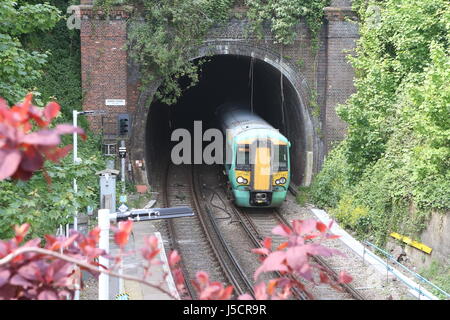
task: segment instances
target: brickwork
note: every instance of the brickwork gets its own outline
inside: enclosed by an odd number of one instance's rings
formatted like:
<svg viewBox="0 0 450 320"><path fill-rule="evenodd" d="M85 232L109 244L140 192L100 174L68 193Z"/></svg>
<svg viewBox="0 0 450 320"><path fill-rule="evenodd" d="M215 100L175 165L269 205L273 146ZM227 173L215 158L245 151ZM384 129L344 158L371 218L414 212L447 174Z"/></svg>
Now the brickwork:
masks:
<svg viewBox="0 0 450 320"><path fill-rule="evenodd" d="M346 21L345 17L352 14L350 10L330 10L326 11L328 17L327 40L327 78L326 83L327 87L325 107L325 118L323 123L326 134L325 140L326 146L326 153L331 149L334 144L340 141L345 137L346 131L346 125L339 117L336 112L336 107L340 104L345 103L348 98L355 90L353 83L354 71L350 63L348 62L347 57L355 47L358 36L358 28L356 23L350 21Z"/></svg>
<svg viewBox="0 0 450 320"><path fill-rule="evenodd" d="M98 132L102 130L106 138L111 137L118 132L117 115L121 113L127 113L127 105L123 106L105 106L105 99L123 99L127 100L127 53L124 49L127 37L126 28L126 23L119 11L114 12L115 19L104 20L92 16L90 11L86 12L82 11L81 36L81 58L82 72L83 110L103 110L107 111L107 115L103 119L103 128L102 126L102 117L91 117L89 121L92 129Z"/></svg>
<svg viewBox="0 0 450 320"><path fill-rule="evenodd" d="M324 156L334 142L342 140L345 135L346 127L336 114L335 107L340 103L344 103L350 94L354 92L352 68L345 58L348 50L354 48L358 32L356 25L345 18L353 15L350 8L351 0L335 0L325 11L327 19L321 31L319 48L318 52L312 52L310 35L304 23L300 22L297 28L297 37L292 45L283 47L275 43L268 30L264 39L249 38L246 31L247 21L234 18L224 27L212 29L203 45L192 59L212 54L228 54L254 57L267 63L281 72L292 85L298 96L298 110L290 110L291 115L296 115L301 123L290 126L302 131L303 146L301 152L303 154L310 151L314 153L314 173L319 170ZM84 99L82 107L86 110L100 109L106 110L107 114L102 123L99 117L89 118L92 129L103 132L106 139L114 140L118 131L117 117L121 113L129 113L132 120L131 150L132 164L138 160L143 161L145 157L147 115L149 111L145 105L160 85L152 82L144 91L139 90L140 77L137 66L128 61L127 53L124 49L127 39L127 29L126 20L128 11L126 7L118 7L110 11L107 18L104 12L93 12L90 0L81 0L81 13L82 17L81 32L82 75ZM320 110L320 117L314 116L310 105L312 93L316 93ZM126 106L105 106L105 99L126 99ZM139 175L137 183L145 183L145 172ZM143 170L133 170L135 175ZM296 104L292 96L290 104Z"/></svg>

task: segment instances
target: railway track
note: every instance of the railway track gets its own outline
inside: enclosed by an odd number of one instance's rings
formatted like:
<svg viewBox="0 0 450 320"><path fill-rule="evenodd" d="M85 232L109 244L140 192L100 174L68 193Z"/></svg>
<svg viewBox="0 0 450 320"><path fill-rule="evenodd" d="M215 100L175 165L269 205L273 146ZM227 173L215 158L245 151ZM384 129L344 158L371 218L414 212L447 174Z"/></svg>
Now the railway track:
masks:
<svg viewBox="0 0 450 320"><path fill-rule="evenodd" d="M255 244L259 247L261 246L260 241L267 237L271 237L273 242L273 247L276 247L286 240L282 237L271 234L271 230L278 224L289 224L277 209L272 208L268 210L235 208L237 216L241 217L243 227L247 229L248 234L252 237ZM320 285L312 287L308 292L303 292L299 290L294 291L294 297L301 299L315 299L315 297L320 297L321 299L334 300L346 300L351 299L364 300L363 296L349 284L341 284L342 291L338 291L329 287L328 285ZM315 262L323 267L328 276L337 281L338 277L338 273L321 257L312 257Z"/></svg>
<svg viewBox="0 0 450 320"><path fill-rule="evenodd" d="M237 294L249 293L254 295L252 282L238 261L237 257L229 247L222 235L210 205L203 198L204 191L197 170L194 166L177 166L170 164L167 169L167 174L164 191L164 206L190 206L196 212L196 217L167 220L167 225L171 248L179 251L183 257L182 269L186 279L194 279L196 272L200 270L207 271L212 279L228 284L233 285ZM230 207L254 247L260 247L262 239L271 236L275 248L286 239L271 234L271 230L280 223L288 224L283 215L276 209L271 208L266 210L242 208L235 207L230 201ZM365 297L349 284L342 284L342 291L337 291L327 286L317 285L307 292L297 289L293 290L293 298L302 300L318 298L335 300L354 299L361 300ZM338 280L338 274L330 263L319 257L314 257L316 263L320 264L332 279ZM185 281L189 297L194 299L198 298L190 281ZM272 278L280 277L279 273L274 272Z"/></svg>
<svg viewBox="0 0 450 320"><path fill-rule="evenodd" d="M168 229L170 236L172 248L178 250L183 257L182 269L186 279L194 279L196 272L200 270L207 271L212 279L227 284L232 284L238 294L249 293L253 295L252 286L244 271L222 237L207 205L203 205L201 196L202 192L194 166L177 166L169 164L166 177L164 196L166 206L190 206L196 212L196 217L175 219L168 221ZM193 299L198 298L191 283L186 280L186 286L190 295Z"/></svg>
<svg viewBox="0 0 450 320"><path fill-rule="evenodd" d="M271 231L276 224L276 221L272 219L270 215L267 215L267 212L262 213L260 212L251 217L247 210L239 208L233 206L232 209L234 211L236 218L240 221L243 228L255 247L262 247L261 242L265 237L270 236L272 239L274 247L278 246L281 242L286 240L281 237L272 235ZM309 300L314 298L306 292L301 290L297 288L293 288L293 297L298 300ZM272 278L277 278L282 277L280 273L274 271ZM266 232L261 232L261 230L265 230ZM259 221L255 221L256 218Z"/></svg>
<svg viewBox="0 0 450 320"><path fill-rule="evenodd" d="M335 281L338 282L339 275L336 271L325 259L320 256L313 256L312 259L317 263L322 266L329 277ZM343 291L350 295L353 299L358 300L365 300L365 297L357 290L353 286L349 284L339 284ZM279 211L278 209L275 209L274 212L279 222L283 224L289 225L289 223Z"/></svg>

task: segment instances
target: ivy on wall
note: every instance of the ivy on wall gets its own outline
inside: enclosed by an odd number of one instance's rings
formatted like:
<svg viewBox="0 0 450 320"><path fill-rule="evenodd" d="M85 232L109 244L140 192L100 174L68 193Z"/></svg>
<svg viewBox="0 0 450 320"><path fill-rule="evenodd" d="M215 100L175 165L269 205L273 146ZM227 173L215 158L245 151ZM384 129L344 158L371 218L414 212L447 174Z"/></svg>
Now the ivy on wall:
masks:
<svg viewBox="0 0 450 320"><path fill-rule="evenodd" d="M323 16L323 9L329 1L325 0L284 0L280 1L250 0L241 1L231 0L169 0L165 1L151 0L98 0L94 3L98 8L108 12L113 5L128 4L133 5L134 11L129 21L129 43L128 47L130 55L140 68L141 78L143 86L155 80L163 82L156 94L156 98L167 104L174 104L180 96L182 92L198 83L198 73L203 61L195 63L189 60L195 53L196 48L201 45L211 27L219 25L227 21L231 15L232 8L237 5L245 8L246 12L242 18L248 19L250 23L249 31L261 37L263 24L269 24L276 41L284 45L292 44L296 33L295 28L303 18L311 32L313 47L317 48L318 42L318 34L322 24Z"/></svg>

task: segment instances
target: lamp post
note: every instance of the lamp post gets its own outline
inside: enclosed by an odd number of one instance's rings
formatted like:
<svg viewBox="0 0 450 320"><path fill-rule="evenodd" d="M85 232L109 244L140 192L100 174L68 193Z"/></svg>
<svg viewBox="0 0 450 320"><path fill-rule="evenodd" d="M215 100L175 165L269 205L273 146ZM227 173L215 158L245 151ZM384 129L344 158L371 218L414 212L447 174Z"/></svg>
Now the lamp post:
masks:
<svg viewBox="0 0 450 320"><path fill-rule="evenodd" d="M78 115L102 115L106 113L105 111L101 110L95 110L81 111L73 110L73 126L77 128L78 122ZM73 132L73 160L74 164L81 163L81 158L78 157L78 134ZM73 229L78 231L78 211L75 211L74 215L73 224ZM73 180L73 188L75 193L79 192L78 191L76 177ZM79 288L76 288L75 293L74 299L79 301L80 293ZM68 233L68 229L66 226L66 233ZM68 234L65 235L68 236Z"/></svg>
<svg viewBox="0 0 450 320"><path fill-rule="evenodd" d="M77 128L78 116L79 115L103 115L107 113L103 110L93 110L81 111L73 110L73 126ZM81 162L81 158L78 157L78 135L77 133L73 133L73 160L74 164L82 163ZM74 217L74 221L73 226L74 230L78 230L78 213L76 210ZM78 192L77 187L77 182L75 177L73 180L73 184L74 192L76 193Z"/></svg>

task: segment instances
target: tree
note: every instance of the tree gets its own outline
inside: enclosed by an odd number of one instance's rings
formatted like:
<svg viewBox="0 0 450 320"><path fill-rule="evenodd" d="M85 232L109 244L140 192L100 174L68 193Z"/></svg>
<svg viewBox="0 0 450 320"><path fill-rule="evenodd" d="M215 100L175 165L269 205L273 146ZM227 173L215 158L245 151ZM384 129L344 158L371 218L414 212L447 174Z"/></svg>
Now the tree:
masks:
<svg viewBox="0 0 450 320"><path fill-rule="evenodd" d="M36 31L43 31L50 30L61 18L60 13L58 9L46 3L42 4L19 4L15 1L11 0L2 0L0 4L0 96L4 97L8 102L13 103L17 101L29 91L33 85L42 75L42 69L45 63L49 53L47 52L42 53L34 51L30 52L24 48L21 39L22 36Z"/></svg>

